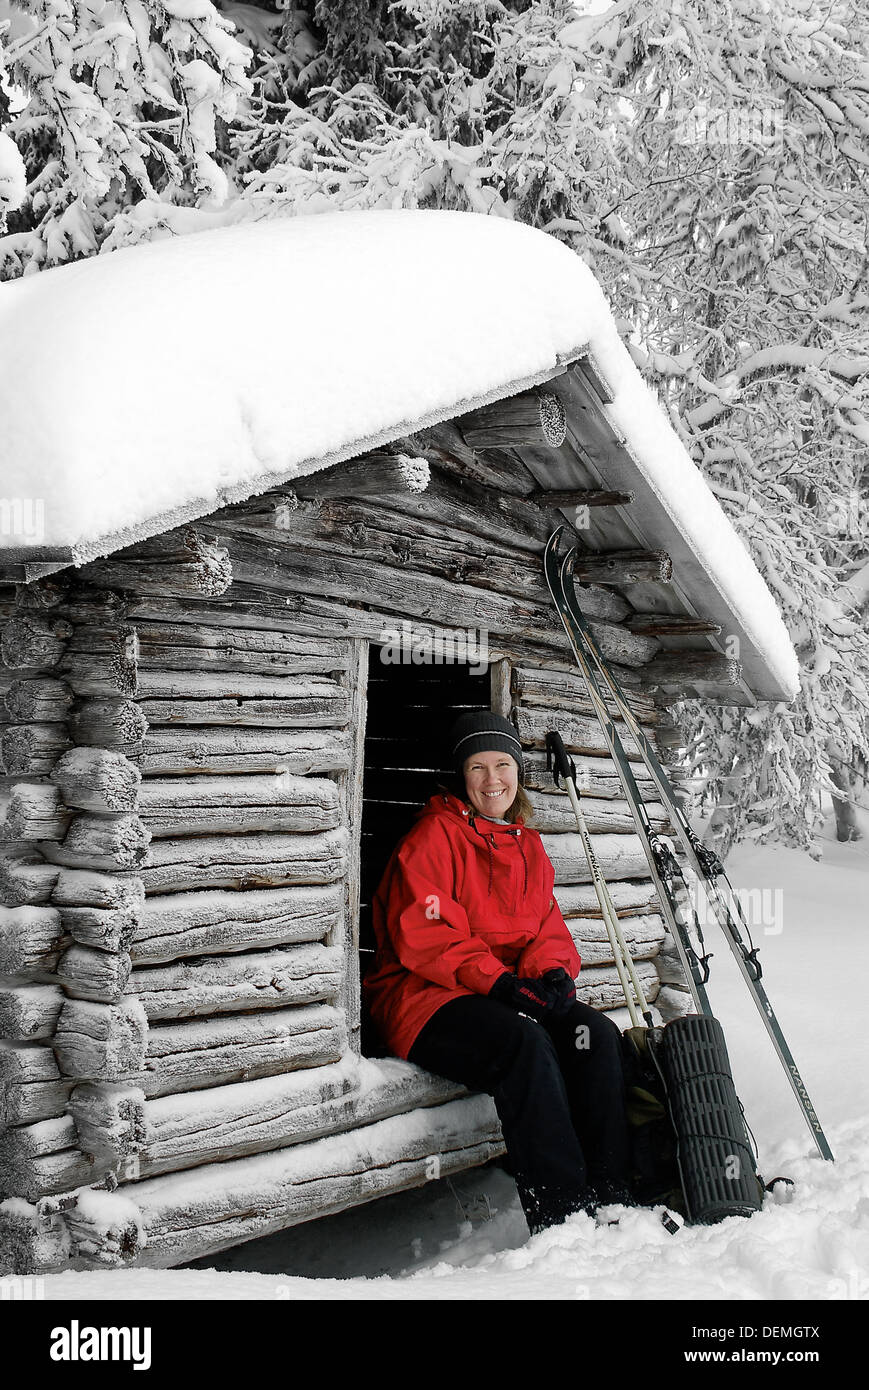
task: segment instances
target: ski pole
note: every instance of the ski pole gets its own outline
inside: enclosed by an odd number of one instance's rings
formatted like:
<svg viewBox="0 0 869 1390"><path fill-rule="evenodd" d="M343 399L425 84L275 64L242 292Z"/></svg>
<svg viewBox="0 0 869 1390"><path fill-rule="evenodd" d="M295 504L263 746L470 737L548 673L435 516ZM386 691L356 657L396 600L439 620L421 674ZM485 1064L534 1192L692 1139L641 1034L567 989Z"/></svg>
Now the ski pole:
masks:
<svg viewBox="0 0 869 1390"><path fill-rule="evenodd" d="M654 1027L651 1013L631 956L627 948L614 905L595 853L580 804L575 782L576 774L575 763L569 756L559 733L554 730L546 734L547 768L552 772L556 787L563 781L576 816L580 834L610 943L633 1028L639 1026L638 1004L648 1027ZM628 975L636 995L636 1004L630 989Z"/></svg>

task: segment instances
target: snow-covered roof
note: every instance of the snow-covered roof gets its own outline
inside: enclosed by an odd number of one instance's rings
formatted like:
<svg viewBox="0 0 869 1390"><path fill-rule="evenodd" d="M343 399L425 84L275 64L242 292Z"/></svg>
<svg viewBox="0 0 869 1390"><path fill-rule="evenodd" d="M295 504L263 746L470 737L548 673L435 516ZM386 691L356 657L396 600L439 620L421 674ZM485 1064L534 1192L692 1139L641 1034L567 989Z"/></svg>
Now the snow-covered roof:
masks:
<svg viewBox="0 0 869 1390"><path fill-rule="evenodd" d="M170 521L204 514L390 438L544 379L585 343L577 258L554 239L519 224L455 212L382 211L301 217L212 230L125 249L0 286L0 404L4 489L7 496L43 498L44 545L71 546L79 563L166 528Z"/></svg>
<svg viewBox="0 0 869 1390"><path fill-rule="evenodd" d="M552 236L508 219L444 210L375 210L287 218L205 231L124 249L0 285L0 560L65 554L77 565L408 434L545 381L590 349L614 393L610 413L633 460L784 689L798 689L797 660L774 600L745 548L624 348L602 291L582 259Z"/></svg>

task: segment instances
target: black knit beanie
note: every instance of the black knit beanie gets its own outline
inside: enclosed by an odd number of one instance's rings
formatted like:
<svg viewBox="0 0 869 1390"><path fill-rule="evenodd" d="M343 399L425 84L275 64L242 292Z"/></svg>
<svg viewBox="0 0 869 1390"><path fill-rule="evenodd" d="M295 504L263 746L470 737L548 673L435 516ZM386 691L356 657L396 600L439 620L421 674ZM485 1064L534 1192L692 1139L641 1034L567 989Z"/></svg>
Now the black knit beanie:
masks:
<svg viewBox="0 0 869 1390"><path fill-rule="evenodd" d="M473 754L484 751L499 751L509 753L518 765L520 783L524 776L524 765L521 745L516 730L510 721L490 711L480 710L467 712L459 717L450 731L447 748L448 760L454 768L457 777L461 778L465 760Z"/></svg>

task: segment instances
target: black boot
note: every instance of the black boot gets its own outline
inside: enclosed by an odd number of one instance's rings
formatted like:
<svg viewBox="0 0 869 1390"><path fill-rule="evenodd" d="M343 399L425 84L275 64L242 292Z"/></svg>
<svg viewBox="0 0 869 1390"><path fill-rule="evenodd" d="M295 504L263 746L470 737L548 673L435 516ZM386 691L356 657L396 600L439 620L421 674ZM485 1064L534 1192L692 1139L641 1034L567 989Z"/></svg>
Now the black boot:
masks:
<svg viewBox="0 0 869 1390"><path fill-rule="evenodd" d="M593 1217L598 1205L595 1195L587 1188L584 1193L578 1193L576 1189L538 1188L529 1191L520 1185L518 1191L530 1232L534 1235L552 1226L563 1223L569 1216L581 1212Z"/></svg>
<svg viewBox="0 0 869 1390"><path fill-rule="evenodd" d="M632 1207L638 1205L628 1184L623 1181L610 1180L596 1182L591 1189L598 1206L621 1205Z"/></svg>

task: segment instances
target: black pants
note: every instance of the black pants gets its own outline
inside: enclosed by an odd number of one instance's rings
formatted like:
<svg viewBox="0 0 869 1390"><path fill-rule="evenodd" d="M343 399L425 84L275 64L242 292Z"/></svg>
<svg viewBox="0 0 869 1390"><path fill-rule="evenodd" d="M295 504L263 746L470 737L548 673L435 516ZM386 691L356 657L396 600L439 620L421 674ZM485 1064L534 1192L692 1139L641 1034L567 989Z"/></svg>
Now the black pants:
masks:
<svg viewBox="0 0 869 1390"><path fill-rule="evenodd" d="M519 1014L507 1006L480 994L449 1001L423 1026L407 1058L427 1070L493 1096L525 1216L532 1234L581 1209L591 1213L602 1203L628 1200L629 1142L625 1107L620 1030L599 1010L577 1002L560 1017L544 1025Z"/></svg>

